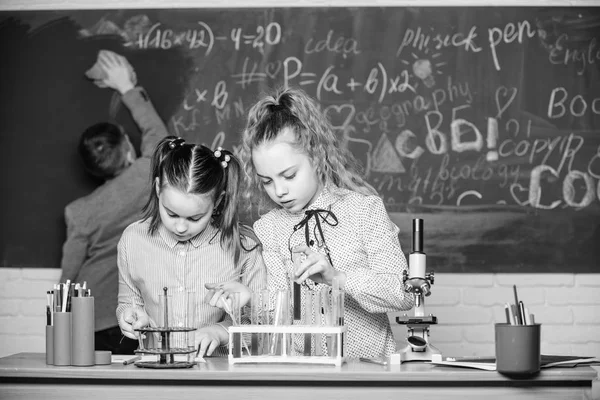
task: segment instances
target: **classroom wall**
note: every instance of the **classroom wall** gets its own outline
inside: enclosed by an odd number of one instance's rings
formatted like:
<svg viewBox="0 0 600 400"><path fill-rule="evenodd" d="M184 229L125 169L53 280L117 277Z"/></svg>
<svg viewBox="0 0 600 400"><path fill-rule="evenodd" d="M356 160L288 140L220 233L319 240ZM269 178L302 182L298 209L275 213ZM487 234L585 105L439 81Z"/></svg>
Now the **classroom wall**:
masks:
<svg viewBox="0 0 600 400"><path fill-rule="evenodd" d="M536 316L536 320L542 324L542 350L543 354L592 355L600 357L600 274L436 274L431 296L426 298L426 312L438 316L439 324L431 327L430 342L440 349L444 356L488 356L494 354L494 322L504 322L504 303L513 299L512 284L518 284L519 296ZM44 335L46 292L60 278L60 271L56 269L0 268L0 357L20 352L45 352ZM395 337L398 343L403 343L406 335L406 327L395 323L395 315L390 315Z"/></svg>
<svg viewBox="0 0 600 400"><path fill-rule="evenodd" d="M546 354L585 355L600 356L600 274L437 274L431 297L426 298L426 311L437 316L441 324L431 328L431 343L437 346L445 356L478 355L492 355L494 351L494 335L493 324L504 319L503 304L512 298L512 284L518 284L521 297L542 324L542 352ZM44 352L45 292L59 279L60 271L56 269L0 268L0 357L24 351ZM226 2L228 7L325 6L368 6L489 5L511 5L530 6L535 5L574 6L597 5L597 0L553 0L459 1L447 2L426 0L404 1L304 0L290 1L256 1L234 0ZM66 1L48 0L4 0L0 5L1 10L35 9L164 8L166 3L172 7L220 7L223 3L205 0L192 0L168 2L159 1L89 0ZM402 343L407 329L398 325L393 327L397 340Z"/></svg>

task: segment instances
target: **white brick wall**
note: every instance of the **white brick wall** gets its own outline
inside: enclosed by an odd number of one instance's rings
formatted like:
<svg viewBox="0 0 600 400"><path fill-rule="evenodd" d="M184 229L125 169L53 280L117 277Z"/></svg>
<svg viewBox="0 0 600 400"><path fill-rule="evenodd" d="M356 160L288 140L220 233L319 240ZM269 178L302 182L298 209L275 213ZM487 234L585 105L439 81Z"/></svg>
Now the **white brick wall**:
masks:
<svg viewBox="0 0 600 400"><path fill-rule="evenodd" d="M542 353L600 356L600 274L530 274L438 274L431 296L426 299L426 311L437 316L441 323L431 328L431 341L447 356L472 355L493 355L493 323L504 320L503 304L512 299L512 284L517 283L520 289L520 296L542 324ZM0 268L0 356L25 351L44 351L45 293L59 277L61 271L54 269L22 269ZM406 6L443 4L448 5L560 5L573 6L594 5L598 0L456 0L452 1L438 0L299 0L295 1L259 0L250 3L245 0L229 0L227 7L334 6ZM206 0L177 0L166 3L161 0L109 0L101 2L94 0L5 0L0 3L0 9L66 9L196 7L222 7L222 3ZM406 334L405 327L393 324L397 340L402 341Z"/></svg>
<svg viewBox="0 0 600 400"><path fill-rule="evenodd" d="M431 296L426 298L426 312L438 316L439 324L431 327L430 341L446 356L488 356L494 354L494 322L505 322L503 303L513 301L512 284L517 283L519 290L519 296L536 316L536 321L542 323L542 352L546 354L584 355L600 356L600 274L437 274ZM44 334L46 293L60 277L59 269L28 269L0 268L0 357L20 352L45 352ZM406 336L406 327L395 323L395 313L390 316L396 341L403 342Z"/></svg>
<svg viewBox="0 0 600 400"><path fill-rule="evenodd" d="M430 342L439 348L444 356L481 356L494 354L494 322L505 322L504 303L514 301L512 285L518 285L519 297L535 315L536 322L542 323L542 354L588 355L600 356L600 274L437 274L431 297L426 298L426 312L437 316L439 324L431 327ZM397 340L401 341L406 335L406 328L398 325L393 328ZM395 315L390 316L395 322Z"/></svg>

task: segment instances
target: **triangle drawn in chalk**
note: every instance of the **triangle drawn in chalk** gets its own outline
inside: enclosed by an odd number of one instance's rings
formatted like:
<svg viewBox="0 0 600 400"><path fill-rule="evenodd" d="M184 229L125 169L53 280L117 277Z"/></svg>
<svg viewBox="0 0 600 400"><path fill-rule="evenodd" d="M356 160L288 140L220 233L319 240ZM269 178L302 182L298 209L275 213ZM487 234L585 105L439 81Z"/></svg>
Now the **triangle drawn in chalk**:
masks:
<svg viewBox="0 0 600 400"><path fill-rule="evenodd" d="M386 134L382 134L375 148L372 153L371 163L372 161L371 171L383 173L403 173L406 171L400 159L400 158Z"/></svg>

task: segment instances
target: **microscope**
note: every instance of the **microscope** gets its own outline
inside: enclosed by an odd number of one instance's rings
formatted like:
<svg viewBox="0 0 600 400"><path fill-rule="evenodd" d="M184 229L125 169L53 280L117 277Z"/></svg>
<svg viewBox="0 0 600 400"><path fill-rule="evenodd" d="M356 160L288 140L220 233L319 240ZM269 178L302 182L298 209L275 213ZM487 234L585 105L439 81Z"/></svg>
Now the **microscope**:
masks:
<svg viewBox="0 0 600 400"><path fill-rule="evenodd" d="M405 292L414 294L415 300L414 316L403 315L396 318L398 324L406 325L408 329L407 346L390 356L390 364L398 364L409 361L432 361L434 355L441 357L441 352L435 347L429 343L429 326L437 323L437 318L431 314L427 316L425 315L424 298L431 294L431 286L434 282L434 271L426 273L426 255L423 251L423 219L413 219L413 230L412 251L409 255L409 273L405 270L403 274L403 280Z"/></svg>

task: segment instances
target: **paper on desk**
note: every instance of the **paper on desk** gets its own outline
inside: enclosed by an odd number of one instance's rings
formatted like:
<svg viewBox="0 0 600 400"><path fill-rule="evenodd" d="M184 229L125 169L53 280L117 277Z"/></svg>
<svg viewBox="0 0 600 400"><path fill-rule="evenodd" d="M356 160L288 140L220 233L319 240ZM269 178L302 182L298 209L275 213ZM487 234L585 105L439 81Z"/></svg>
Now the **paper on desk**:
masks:
<svg viewBox="0 0 600 400"><path fill-rule="evenodd" d="M470 368L491 371L496 371L496 362L465 361L451 361L445 360L447 361L431 361L430 364L448 366L455 367Z"/></svg>
<svg viewBox="0 0 600 400"><path fill-rule="evenodd" d="M572 356L550 355L541 355L541 368L560 367L574 367L580 365L591 365L600 364L600 357L586 357Z"/></svg>
<svg viewBox="0 0 600 400"><path fill-rule="evenodd" d="M496 370L495 357L466 357L452 358L448 357L445 361L440 357L430 362L431 364L455 367L471 368L483 370L494 371ZM541 355L541 368L562 367L572 367L585 364L589 365L598 364L600 363L600 358L596 357L563 356L559 355Z"/></svg>

